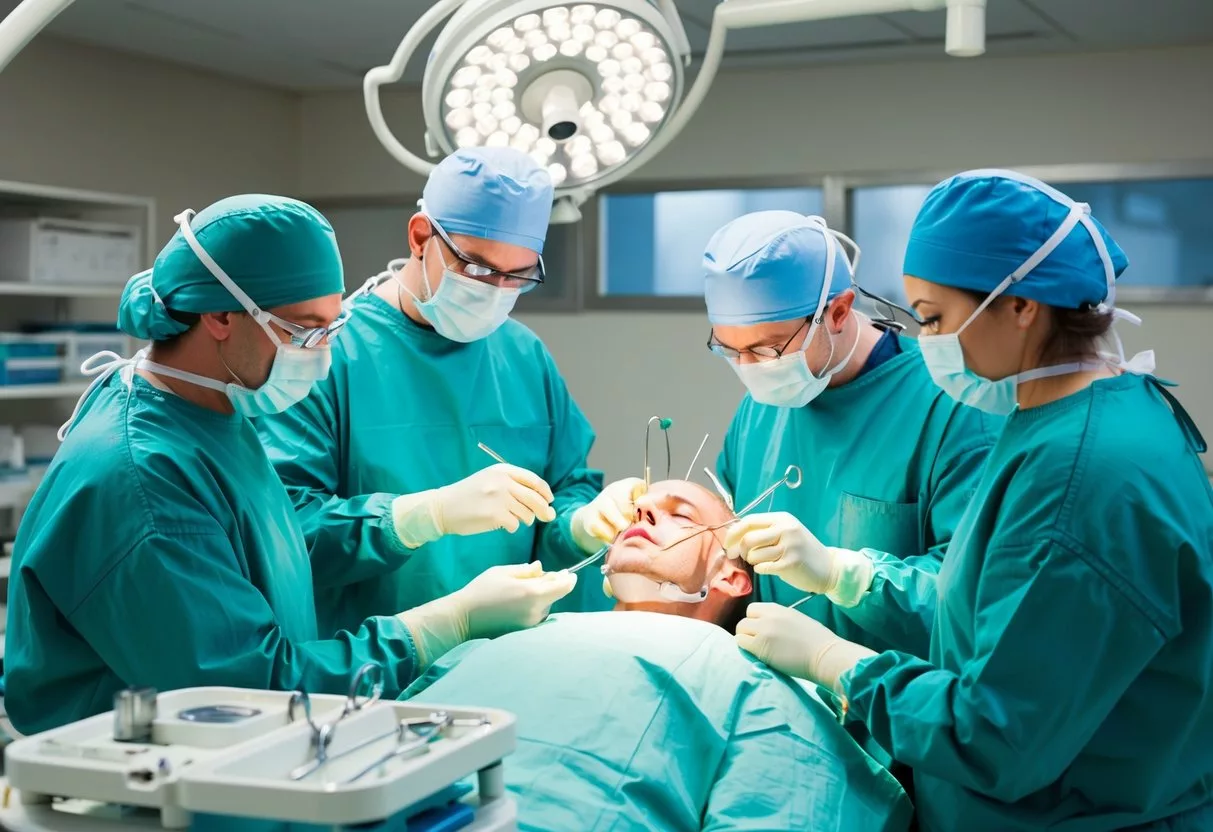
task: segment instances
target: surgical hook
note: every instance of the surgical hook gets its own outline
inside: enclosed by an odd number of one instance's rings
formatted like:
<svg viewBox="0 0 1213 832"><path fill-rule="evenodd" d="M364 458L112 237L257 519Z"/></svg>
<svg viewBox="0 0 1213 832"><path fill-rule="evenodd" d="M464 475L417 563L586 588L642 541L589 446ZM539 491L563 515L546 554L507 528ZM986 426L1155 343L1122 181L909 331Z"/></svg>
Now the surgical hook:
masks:
<svg viewBox="0 0 1213 832"><path fill-rule="evenodd" d="M785 485L791 490L796 490L802 483L802 472L798 465L788 465L782 478L778 480L766 489L752 501L735 513L734 517L722 523L711 526L706 526L661 548L663 552L667 550L706 532L713 532L726 527L738 521L768 498L780 487Z"/></svg>
<svg viewBox="0 0 1213 832"><path fill-rule="evenodd" d="M644 478L646 491L651 484L649 446L650 429L654 422L657 422L665 437L667 460L666 478L669 479L672 462L672 456L668 431L672 424L672 419L657 416L653 416L648 420L646 427L644 469Z"/></svg>

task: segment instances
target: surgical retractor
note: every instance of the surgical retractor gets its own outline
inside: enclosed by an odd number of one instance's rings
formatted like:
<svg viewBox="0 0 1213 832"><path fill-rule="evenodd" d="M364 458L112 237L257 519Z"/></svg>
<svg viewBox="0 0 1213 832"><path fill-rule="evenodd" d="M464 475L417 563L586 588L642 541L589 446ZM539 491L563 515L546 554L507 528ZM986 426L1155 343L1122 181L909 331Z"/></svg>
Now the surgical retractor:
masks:
<svg viewBox="0 0 1213 832"><path fill-rule="evenodd" d="M771 485L743 508L735 512L734 517L722 523L701 528L663 547L662 552L669 549L706 532L713 532L733 524L737 522L768 498L779 488L786 485L791 490L798 489L802 482L802 472L798 465L789 465L785 471L784 476Z"/></svg>
<svg viewBox="0 0 1213 832"><path fill-rule="evenodd" d="M653 415L646 424L644 471L644 478L646 489L651 485L651 475L649 451L649 440L651 427L656 421L665 437L667 461L666 478L669 478L672 465L672 456L669 436L668 432L673 423L672 419Z"/></svg>

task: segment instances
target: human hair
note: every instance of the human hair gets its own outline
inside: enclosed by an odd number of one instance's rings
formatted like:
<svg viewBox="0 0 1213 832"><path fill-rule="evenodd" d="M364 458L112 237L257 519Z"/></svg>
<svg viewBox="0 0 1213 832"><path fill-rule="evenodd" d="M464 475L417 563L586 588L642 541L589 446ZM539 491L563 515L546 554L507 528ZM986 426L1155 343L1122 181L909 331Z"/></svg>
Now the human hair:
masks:
<svg viewBox="0 0 1213 832"><path fill-rule="evenodd" d="M1098 351L1098 341L1108 333L1113 323L1113 312L1089 303L1075 309L1046 305L1050 314L1049 331L1042 346L1039 359L1042 366L1072 360L1077 360L1095 357ZM960 290L979 304L985 300L988 294L969 290ZM1015 296L1001 295L992 305L1008 301Z"/></svg>

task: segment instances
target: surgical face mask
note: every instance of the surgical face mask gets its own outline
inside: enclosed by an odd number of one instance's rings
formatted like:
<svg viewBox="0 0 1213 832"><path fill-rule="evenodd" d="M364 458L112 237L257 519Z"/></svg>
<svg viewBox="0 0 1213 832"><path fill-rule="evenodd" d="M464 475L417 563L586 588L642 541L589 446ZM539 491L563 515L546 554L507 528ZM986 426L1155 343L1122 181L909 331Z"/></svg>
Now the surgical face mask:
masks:
<svg viewBox="0 0 1213 832"><path fill-rule="evenodd" d="M814 320L804 344L799 350L773 359L743 364L739 362L732 364L734 370L755 401L771 406L797 408L806 406L826 389L834 375L848 365L858 345L859 329L856 324L856 334L850 350L842 361L831 367L835 352L835 336L827 331L830 343L830 355L824 372L819 377L809 368L805 354L817 324Z"/></svg>
<svg viewBox="0 0 1213 832"><path fill-rule="evenodd" d="M920 334L918 340L924 361L935 384L956 401L996 415L1010 415L1017 407L1017 389L1019 384L1034 380L1079 372L1106 368L1110 362L1072 362L1029 370L997 380L981 377L966 367L960 335L992 302L1012 285L1022 279L1044 260L1081 221L1095 240L1104 260L1109 282L1109 298L1113 290L1114 276L1109 257L1098 231L1086 217L1088 206L1075 202L1066 219L1053 235L1026 261L992 291L955 333L932 335Z"/></svg>
<svg viewBox="0 0 1213 832"><path fill-rule="evenodd" d="M421 270L427 296L424 300L418 297L401 281L401 285L413 299L419 313L445 338L462 343L470 343L489 336L504 324L515 305L521 290L516 288L497 287L462 275L444 266L441 282L436 292L431 293L425 259L427 255L423 253ZM427 244L427 251L430 242L436 242L436 234Z"/></svg>

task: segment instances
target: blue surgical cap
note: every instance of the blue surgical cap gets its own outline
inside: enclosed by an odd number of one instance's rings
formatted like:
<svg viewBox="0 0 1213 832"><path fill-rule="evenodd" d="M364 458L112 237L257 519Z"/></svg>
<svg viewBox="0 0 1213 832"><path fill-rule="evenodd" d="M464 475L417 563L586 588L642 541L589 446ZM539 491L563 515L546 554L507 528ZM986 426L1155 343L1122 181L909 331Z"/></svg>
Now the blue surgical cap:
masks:
<svg viewBox="0 0 1213 832"><path fill-rule="evenodd" d="M344 292L343 268L334 232L328 221L311 205L286 197L251 194L222 199L195 215L189 225L202 248L259 307L272 308ZM167 309L190 313L241 311L244 307L203 265L179 229L158 255L152 269L130 278L119 303L119 328L136 338L162 340L185 331L187 327L168 315Z"/></svg>
<svg viewBox="0 0 1213 832"><path fill-rule="evenodd" d="M431 172L423 192L423 211L432 218L449 234L459 234L521 246L541 254L549 225L553 200L553 186L549 174L528 155L512 148L483 147L458 150L445 158Z"/></svg>
<svg viewBox="0 0 1213 832"><path fill-rule="evenodd" d="M977 170L958 174L938 184L928 195L913 225L904 260L903 273L935 283L983 293L991 292L1026 261L1062 226L1074 201L1047 184L1011 171ZM1108 294L1107 276L1097 245L1084 224L1078 223L1047 257L1019 281L1006 288L1006 294L1028 298L1052 306L1075 309L1104 301ZM1103 227L1091 216L1091 221L1106 246L1116 277L1128 267L1128 258Z"/></svg>
<svg viewBox="0 0 1213 832"><path fill-rule="evenodd" d="M850 287L852 279L848 258L840 243L817 220L789 211L761 211L742 216L719 229L709 242L702 261L705 272L705 297L710 323L722 325L745 325L783 321L816 315L825 279L831 280L827 296L831 299ZM832 275L825 275L828 246L834 246L835 257Z"/></svg>

